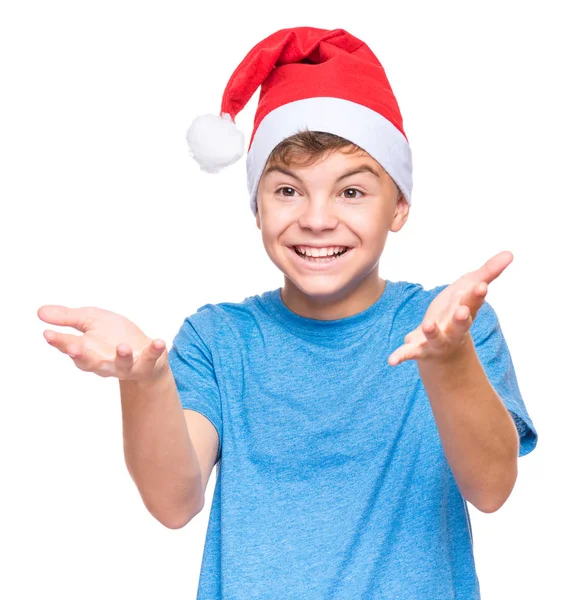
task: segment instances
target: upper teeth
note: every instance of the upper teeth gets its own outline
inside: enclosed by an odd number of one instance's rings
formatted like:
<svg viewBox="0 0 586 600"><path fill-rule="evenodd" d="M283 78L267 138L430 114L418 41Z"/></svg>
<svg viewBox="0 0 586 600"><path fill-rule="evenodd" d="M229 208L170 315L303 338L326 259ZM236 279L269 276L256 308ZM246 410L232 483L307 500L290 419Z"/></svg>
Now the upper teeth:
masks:
<svg viewBox="0 0 586 600"><path fill-rule="evenodd" d="M344 246L329 247L325 248L315 248L307 246L294 246L298 251L303 254L316 257L323 256L330 256L334 254L338 253L348 248Z"/></svg>

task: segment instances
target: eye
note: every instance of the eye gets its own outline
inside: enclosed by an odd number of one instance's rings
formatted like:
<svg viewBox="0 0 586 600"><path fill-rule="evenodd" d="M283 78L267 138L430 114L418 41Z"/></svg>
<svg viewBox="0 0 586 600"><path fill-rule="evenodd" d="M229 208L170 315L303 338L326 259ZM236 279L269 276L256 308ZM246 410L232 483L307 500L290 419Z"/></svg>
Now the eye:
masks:
<svg viewBox="0 0 586 600"><path fill-rule="evenodd" d="M342 192L343 197L347 199L356 199L360 197L359 195L362 195L362 192L354 188L348 188ZM346 196L343 195L346 194L350 194Z"/></svg>
<svg viewBox="0 0 586 600"><path fill-rule="evenodd" d="M276 194L286 197L292 197L295 195L296 191L294 188L290 187L281 187L276 190Z"/></svg>

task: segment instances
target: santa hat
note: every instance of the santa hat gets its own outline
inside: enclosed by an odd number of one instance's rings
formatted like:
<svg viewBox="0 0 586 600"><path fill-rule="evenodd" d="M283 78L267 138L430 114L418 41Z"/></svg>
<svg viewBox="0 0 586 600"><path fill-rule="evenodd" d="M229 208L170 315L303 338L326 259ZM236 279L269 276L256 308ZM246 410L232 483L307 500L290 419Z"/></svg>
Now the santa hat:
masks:
<svg viewBox="0 0 586 600"><path fill-rule="evenodd" d="M327 30L310 27L297 27L278 31L258 43L246 56L233 73L223 93L220 115L203 115L194 120L186 134L191 155L205 171L214 173L238 160L244 153L244 136L235 126L235 118L260 86L260 95L247 157L247 175L251 211L256 215L256 197L259 180L271 151L284 139L302 130L327 132L343 137L365 150L388 172L410 205L412 189L412 164L410 147L404 131L400 110L382 65L366 44L342 29Z"/></svg>

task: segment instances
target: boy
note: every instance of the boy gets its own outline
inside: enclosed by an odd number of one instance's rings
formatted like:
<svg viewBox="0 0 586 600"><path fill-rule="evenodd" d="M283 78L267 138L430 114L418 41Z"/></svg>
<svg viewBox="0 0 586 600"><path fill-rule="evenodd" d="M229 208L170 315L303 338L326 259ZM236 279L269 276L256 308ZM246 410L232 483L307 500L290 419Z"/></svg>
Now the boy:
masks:
<svg viewBox="0 0 586 600"><path fill-rule="evenodd" d="M398 106L380 63L364 43L344 31L300 27L279 31L256 45L237 68L224 94L220 119L207 116L195 120L187 135L192 156L212 173L238 159L243 141L231 122L260 84L261 93L247 160L250 203L268 255L285 276L284 287L235 303L205 304L184 321L167 355L163 342L151 339L123 317L98 309L40 308L42 320L84 330L82 348L78 338L48 331L48 341L72 356L80 368L120 378L126 462L149 511L168 527L182 527L200 511L212 467L218 464L197 599L479 599L466 500L485 512L495 512L509 497L517 476L517 458L534 449L538 436L520 395L511 358L495 312L484 299L488 285L510 264L513 255L504 251L450 285L425 290L418 284L380 279L377 266L389 231L398 232L407 220L411 201L411 156ZM113 361L96 360L100 356L116 353Z"/></svg>

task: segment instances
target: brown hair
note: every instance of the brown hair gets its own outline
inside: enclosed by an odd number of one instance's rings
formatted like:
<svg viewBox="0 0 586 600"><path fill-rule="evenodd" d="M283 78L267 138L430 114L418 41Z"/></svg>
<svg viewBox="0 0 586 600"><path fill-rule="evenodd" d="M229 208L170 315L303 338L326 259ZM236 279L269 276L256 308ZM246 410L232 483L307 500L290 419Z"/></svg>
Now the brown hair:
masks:
<svg viewBox="0 0 586 600"><path fill-rule="evenodd" d="M263 169L263 173L273 165L283 164L287 166L306 167L311 165L319 159L337 151L347 154L361 153L369 155L363 148L344 138L334 134L318 131L303 130L285 139L276 146L269 156ZM402 192L398 187L397 203L404 196Z"/></svg>
<svg viewBox="0 0 586 600"><path fill-rule="evenodd" d="M305 130L293 135L280 142L273 150L267 160L264 170L275 164L292 165L302 167L310 166L320 158L335 151L340 151L346 154L352 154L356 152L365 152L362 148L342 137L330 133Z"/></svg>

